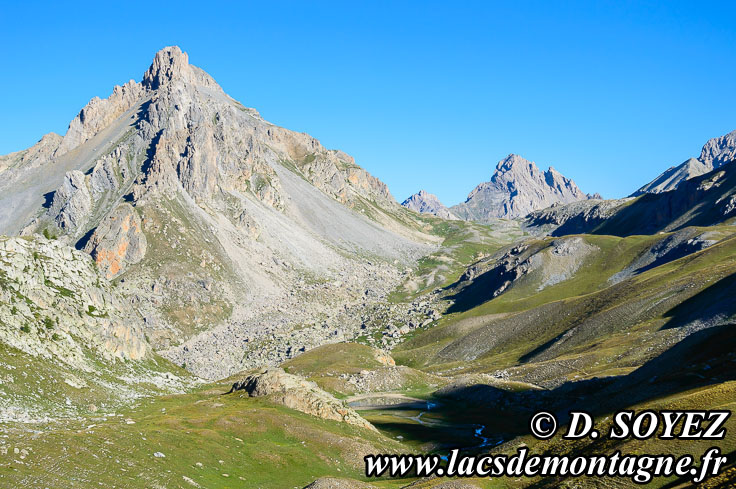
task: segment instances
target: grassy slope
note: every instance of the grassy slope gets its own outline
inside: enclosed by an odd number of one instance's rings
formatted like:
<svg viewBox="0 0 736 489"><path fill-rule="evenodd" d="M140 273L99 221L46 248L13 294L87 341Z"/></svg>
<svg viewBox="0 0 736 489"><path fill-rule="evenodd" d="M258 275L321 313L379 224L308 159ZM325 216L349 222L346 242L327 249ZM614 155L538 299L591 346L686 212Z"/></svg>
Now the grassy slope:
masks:
<svg viewBox="0 0 736 489"><path fill-rule="evenodd" d="M441 383L441 379L418 370L403 367L393 368L377 359L377 354L386 355L370 346L354 343L337 343L316 348L287 361L282 365L287 372L303 376L315 382L322 388L339 397L343 397L357 393L355 386L343 379L341 375L354 375L359 374L363 371L374 371L396 380L396 388L391 390L399 391L407 395L423 397L435 389Z"/></svg>
<svg viewBox="0 0 736 489"><path fill-rule="evenodd" d="M170 487L300 487L323 475L362 479L362 455L382 451L416 451L427 447L426 438L458 440L450 425L437 432L407 423L403 426L379 412L364 413L389 435L405 434L403 443L343 424L323 420L241 395L222 396L228 386L221 383L189 394L145 399L115 416L96 414L50 425L31 435L19 426L4 425L0 446L29 450L27 457L17 453L0 461L0 486L51 487ZM614 357L636 345L636 350L647 350L645 341L667 325L704 312L712 298L729 297L730 281L724 284L736 271L736 239L727 240L707 250L645 272L610 288L606 280L661 237L585 236L587 241L600 249L573 278L540 291L531 279L497 298L465 312L453 314L440 321L440 325L420 333L396 352L398 360L432 370L462 367L453 373L480 372L521 364L530 351L600 313L637 302L642 296L656 302L668 295L674 297L665 308L614 331L593 329L596 334L561 352L553 359L593 357L598 360ZM307 376L337 394L349 394L335 379L341 374L386 368L375 356L374 350L362 344L337 344L315 349L284 364L287 370ZM535 322L515 340L507 342L469 362L436 362L438 351L451 344L478 343L483 327L504 327L498 320L522 315L537 310L537 318L550 312L552 319L548 326ZM714 407L733 408L734 382L700 385L640 402L639 407ZM445 282L452 282L478 254L499 249L501 242L467 243L468 229L462 224L446 229L444 252L457 258ZM527 442L533 449L572 454L612 447L554 441L544 444L523 437L502 448L512 452L518 442ZM51 365L24 363L20 368L38 385L63 383L63 374L44 376L43 370L55 371ZM617 373L617 363L590 370L585 375L627 373L653 356L632 358ZM503 424L516 423L506 416L515 411L484 409L468 414L468 419L486 415ZM524 487L530 482L525 480L472 480L479 487ZM80 392L65 384L39 391L35 397L64 396ZM81 393L80 402L104 402L105 390L97 386ZM649 450L662 451L661 446L629 441L619 447L628 453ZM419 392L423 379L436 378L417 371L418 385L403 385L403 392ZM701 446L673 444L664 448L674 451L699 451ZM377 487L398 488L412 481L377 481ZM556 487L571 481L538 481L538 485ZM447 261L421 263L430 272ZM576 316L577 321L558 321L566 311ZM428 481L411 487L430 488L442 481ZM532 358L537 366L544 366L548 359ZM442 422L446 413L428 414ZM734 451L730 439L723 449ZM167 457L153 457L154 452L163 452ZM416 295L401 293L402 298Z"/></svg>
<svg viewBox="0 0 736 489"><path fill-rule="evenodd" d="M396 450L398 444L380 435L345 424L324 420L274 405L266 401L239 395L222 395L227 386L217 385L195 393L148 399L129 409L118 411L118 415L83 419L50 425L33 434L10 427L4 427L2 446L29 450L29 455L22 460L19 455L4 457L0 462L0 487L147 487L186 488L195 487L189 480L206 488L282 488L301 487L318 477L331 474L360 478L363 454ZM154 457L160 451L165 457Z"/></svg>
<svg viewBox="0 0 736 489"><path fill-rule="evenodd" d="M586 354L600 355L604 349L613 355L636 344L637 340L657 331L676 315L682 317L692 313L687 303L675 310L677 304L736 272L736 239L728 239L708 249L653 269L613 286L608 286L607 278L625 263L632 260L651 239L643 237L616 238L607 236L585 237L601 248L601 253L583 266L573 278L537 292L533 283L523 284L496 298L468 311L444 317L437 327L421 333L398 348L394 353L398 362L417 367L443 363L449 368L451 358L437 354L454 344L462 354L463 342L476 344L480 341L497 341L494 347L477 356L458 356L466 369L468 359L475 360L474 367L484 370L509 367L530 360L529 355L538 355L564 332L571 331L582 339L578 341L568 341L569 346L558 354ZM598 324L605 319L606 325Z"/></svg>
<svg viewBox="0 0 736 489"><path fill-rule="evenodd" d="M470 264L482 257L491 254L521 237L523 233L512 222L503 222L493 225L485 225L463 221L449 221L426 215L418 215L418 218L426 223L426 230L443 239L441 247L433 253L419 260L412 274L412 278L402 287L393 292L389 299L395 302L409 301L433 289L447 287L456 281Z"/></svg>
<svg viewBox="0 0 736 489"><path fill-rule="evenodd" d="M186 382L191 375L161 357L153 356L141 362L119 362L107 363L97 362L93 371L83 372L41 357L34 357L14 348L0 343L0 408L11 406L13 411L28 413L33 419L41 419L47 416L72 416L89 413L89 406L93 405L103 410L142 396L160 395L167 392L166 388L158 387L156 377L164 379L167 373L172 373ZM120 377L140 379L132 385ZM95 357L92 352L87 352L90 359Z"/></svg>

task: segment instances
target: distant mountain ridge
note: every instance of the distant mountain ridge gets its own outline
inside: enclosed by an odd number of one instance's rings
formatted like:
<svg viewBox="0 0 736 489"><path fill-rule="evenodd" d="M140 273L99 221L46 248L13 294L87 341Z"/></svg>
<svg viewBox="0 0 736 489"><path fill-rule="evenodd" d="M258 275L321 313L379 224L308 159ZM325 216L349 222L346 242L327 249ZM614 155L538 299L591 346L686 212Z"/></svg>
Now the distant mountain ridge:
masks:
<svg viewBox="0 0 736 489"><path fill-rule="evenodd" d="M419 213L434 215L444 219L454 220L458 219L439 199L436 195L429 193L424 190L420 190L418 193L414 194L402 202L401 206Z"/></svg>
<svg viewBox="0 0 736 489"><path fill-rule="evenodd" d="M463 219L484 222L497 218L507 219L524 217L531 212L561 203L568 203L589 199L587 195L581 191L574 181L564 176L551 167L546 171L541 171L535 163L515 154L511 154L499 162L490 180L479 185L469 194L466 201L450 208L450 212Z"/></svg>
<svg viewBox="0 0 736 489"><path fill-rule="evenodd" d="M635 191L631 196L637 196L647 193L660 193L676 189L685 181L709 172L720 167L736 158L736 130L725 135L708 140L703 147L698 158L690 158L679 165L671 167L647 184Z"/></svg>
<svg viewBox="0 0 736 489"><path fill-rule="evenodd" d="M709 172L682 182L677 188L664 192L644 194L638 197L615 200L593 200L548 208L529 214L525 220L525 229L535 234L549 234L553 236L561 236L573 234L595 234L621 236L653 234L678 231L689 226L713 226L728 222L732 223L736 213L736 160Z"/></svg>

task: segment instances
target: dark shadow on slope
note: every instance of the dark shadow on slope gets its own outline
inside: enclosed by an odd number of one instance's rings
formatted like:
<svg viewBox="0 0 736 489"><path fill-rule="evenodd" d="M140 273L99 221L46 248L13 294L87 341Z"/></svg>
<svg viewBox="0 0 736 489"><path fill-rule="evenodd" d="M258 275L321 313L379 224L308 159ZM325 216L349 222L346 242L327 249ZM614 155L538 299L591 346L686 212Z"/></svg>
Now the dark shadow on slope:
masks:
<svg viewBox="0 0 736 489"><path fill-rule="evenodd" d="M74 245L77 250L83 250L91 238L94 233L96 229L96 227L94 227L91 229L82 236Z"/></svg>
<svg viewBox="0 0 736 489"><path fill-rule="evenodd" d="M146 158L142 164L140 170L142 175L147 176L149 172L152 165L156 150L157 145L160 139L164 129L162 129L153 137L149 146L146 150Z"/></svg>
<svg viewBox="0 0 736 489"><path fill-rule="evenodd" d="M643 194L630 204L625 204L612 216L605 218L596 213L584 212L569 216L551 235L562 236L573 234L589 234L610 235L623 237L642 234L654 234L661 231L673 231L690 226L707 226L721 223L728 218L724 213L726 203L722 197L735 193L736 185L736 162L732 161L706 174L687 180L674 190L657 194ZM720 171L725 173L719 176Z"/></svg>
<svg viewBox="0 0 736 489"><path fill-rule="evenodd" d="M604 234L622 236L638 234L653 234L660 231L681 229L688 226L707 226L723 222L726 218L722 211L722 198L736 188L736 164L731 162L709 173L686 181L674 190L657 194L645 194L631 204L625 207L591 231L594 234Z"/></svg>
<svg viewBox="0 0 736 489"><path fill-rule="evenodd" d="M516 277L512 271L504 271L502 267L496 266L476 277L469 283L456 291L454 294L449 296L454 302L447 310L447 314L464 312L474 308L494 298L494 293L500 289L507 281L511 281ZM460 281L449 286L444 290L451 290L457 288Z"/></svg>
<svg viewBox="0 0 736 489"><path fill-rule="evenodd" d="M736 379L736 370L731 353L736 350L736 324L727 324L702 330L690 335L666 351L629 374L620 378L602 393L607 397L601 400L601 407L607 409L620 409L632 404L668 395L672 395L693 388L716 384Z"/></svg>
<svg viewBox="0 0 736 489"><path fill-rule="evenodd" d="M44 194L43 193L44 202L42 205L43 208L48 209L51 207L56 191L51 191Z"/></svg>
<svg viewBox="0 0 736 489"><path fill-rule="evenodd" d="M544 352L562 338L567 331L561 333L543 344L535 348L531 351L523 355L519 359L519 363L526 363L534 359L538 355Z"/></svg>
<svg viewBox="0 0 736 489"><path fill-rule="evenodd" d="M736 351L736 323L705 329L690 335L663 353L627 375L567 382L554 389L516 391L485 384L460 384L445 386L432 395L438 402L438 409L432 411L432 423L407 424L393 417L392 412L399 416L401 407L383 409L379 416L383 419L371 419L374 425L393 439L400 435L407 441L424 444L437 454L456 446L467 452L489 449L472 445L474 426L484 426L483 435L493 440L509 440L517 436L529 434L528 423L534 413L542 410L554 412L563 426L570 410L582 410L600 416L631 407L637 404L679 394L696 388L717 385L736 379L736 369L732 352ZM551 481L541 481L537 487L547 487ZM410 416L416 416L416 406L412 405ZM670 401L667 406L676 407L678 401Z"/></svg>
<svg viewBox="0 0 736 489"><path fill-rule="evenodd" d="M615 377L597 378L565 383L555 389L547 390L508 391L489 385L480 384L443 388L435 394L440 398L447 398L458 402L462 401L484 411L489 418L499 416L526 428L520 421L529 419L532 413L540 409L557 412L563 420L571 409L583 410L599 415L626 408L638 403L676 394L694 388L717 384L736 379L736 368L730 352L736 351L736 324L728 324L699 331L690 335L663 353L627 375ZM462 419L464 413L457 413L458 418Z"/></svg>
<svg viewBox="0 0 736 489"><path fill-rule="evenodd" d="M657 267L679 259L705 249L706 246L701 241L691 240L677 244L669 250L658 256L652 262L633 271L634 274L640 274ZM653 253L660 253L658 248L662 245L666 245L669 240L669 238L657 244L649 251ZM670 238L677 236L673 234Z"/></svg>
<svg viewBox="0 0 736 489"><path fill-rule="evenodd" d="M665 317L671 318L661 329L668 329L682 327L694 321L707 325L711 321L726 320L736 315L736 273L722 279L679 304L666 313Z"/></svg>
<svg viewBox="0 0 736 489"><path fill-rule="evenodd" d="M606 218L599 216L587 216L579 213L578 215L574 216L566 221L551 233L551 236L559 237L577 234L594 234L593 230L595 229L605 222Z"/></svg>

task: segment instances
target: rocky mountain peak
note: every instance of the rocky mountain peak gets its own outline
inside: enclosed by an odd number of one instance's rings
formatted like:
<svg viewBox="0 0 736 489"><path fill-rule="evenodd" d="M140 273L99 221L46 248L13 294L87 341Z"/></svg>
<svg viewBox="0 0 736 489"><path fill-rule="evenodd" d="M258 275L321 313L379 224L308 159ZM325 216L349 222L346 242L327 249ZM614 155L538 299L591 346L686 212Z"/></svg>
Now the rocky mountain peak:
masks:
<svg viewBox="0 0 736 489"><path fill-rule="evenodd" d="M522 157L516 154L512 153L498 163L496 167L496 173L493 175L500 173L505 173L511 171L524 170L524 167L536 166L535 165Z"/></svg>
<svg viewBox="0 0 736 489"><path fill-rule="evenodd" d="M457 219L457 217L451 213L447 207L443 205L437 196L421 189L419 192L406 199L401 205L404 207L419 213L429 214L446 219Z"/></svg>
<svg viewBox="0 0 736 489"><path fill-rule="evenodd" d="M31 149L0 159L0 233L44 234L91 254L104 280L115 280L137 298L136 308L144 319L151 345L171 360L206 377L221 377L262 360L243 354L243 341L271 328L290 334L292 320L274 312L293 300L294 320L300 323L331 309L342 331L362 326L358 318L347 318L345 304L364 304L368 289L378 298L397 285L396 269L412 263L437 241L416 228L399 208L385 184L365 171L346 153L325 148L313 137L273 125L226 94L205 71L189 63L188 56L175 46L159 50L140 82L131 81L114 89L108 98L93 98L72 121L64 138L48 136L42 152ZM333 334L315 319L310 328L300 329L299 347L316 346ZM318 291L301 279L306 273L345 285ZM307 312L296 307L303 295L289 292L298 289L314 298L315 309ZM296 354L297 348L277 348L274 359ZM383 258L368 262L366 256Z"/></svg>
<svg viewBox="0 0 736 489"><path fill-rule="evenodd" d="M189 71L189 63L188 54L184 52L177 46L170 46L164 48L157 52L150 67L144 74L142 83L145 88L155 90L168 83L173 79L186 76Z"/></svg>
<svg viewBox="0 0 736 489"><path fill-rule="evenodd" d="M701 150L701 154L698 160L704 164L713 168L717 168L736 159L736 129L726 135L708 140Z"/></svg>
<svg viewBox="0 0 736 489"><path fill-rule="evenodd" d="M588 198L571 179L565 177L552 167L543 172L532 162L516 154L510 154L499 162L490 180L479 185L470 193L466 201L449 209L458 217L469 220L486 221L497 218L513 218L522 217L533 211L545 208L558 203L568 203Z"/></svg>

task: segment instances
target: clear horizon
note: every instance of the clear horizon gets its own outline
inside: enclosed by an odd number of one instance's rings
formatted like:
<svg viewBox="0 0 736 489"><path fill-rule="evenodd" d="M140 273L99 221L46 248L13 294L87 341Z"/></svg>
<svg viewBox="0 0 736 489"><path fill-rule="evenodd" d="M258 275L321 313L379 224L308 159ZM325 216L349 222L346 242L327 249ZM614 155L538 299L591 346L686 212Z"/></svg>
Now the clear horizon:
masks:
<svg viewBox="0 0 736 489"><path fill-rule="evenodd" d="M114 85L140 79L157 50L176 44L189 54L190 62L210 73L229 95L261 113L270 122L317 137L325 146L352 154L358 163L386 183L399 202L421 189L437 195L448 206L461 202L476 185L489 179L498 161L510 153L519 154L544 170L551 165L587 192L610 198L626 196L668 168L698 155L705 141L736 129L733 89L736 68L730 61L736 42L736 5L726 2L702 5L674 2L663 5L619 2L603 4L531 2L516 6L468 3L460 7L440 3L360 4L323 3L307 6L285 1L277 6L208 4L206 9L193 2L176 9L134 2L124 11L101 5L6 5L2 42L9 47L0 56L9 74L0 80L3 108L0 154L26 149L50 131L64 134L69 122L93 96L108 97Z"/></svg>

